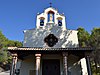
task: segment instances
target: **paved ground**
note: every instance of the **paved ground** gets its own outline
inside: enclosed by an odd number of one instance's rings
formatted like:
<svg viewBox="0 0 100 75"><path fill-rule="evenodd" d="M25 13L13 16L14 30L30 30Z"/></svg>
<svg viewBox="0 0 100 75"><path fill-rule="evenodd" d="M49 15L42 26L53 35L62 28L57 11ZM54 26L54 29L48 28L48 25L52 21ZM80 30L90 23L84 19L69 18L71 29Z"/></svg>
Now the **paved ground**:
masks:
<svg viewBox="0 0 100 75"><path fill-rule="evenodd" d="M6 72L1 72L0 75L10 75L10 71L4 71Z"/></svg>

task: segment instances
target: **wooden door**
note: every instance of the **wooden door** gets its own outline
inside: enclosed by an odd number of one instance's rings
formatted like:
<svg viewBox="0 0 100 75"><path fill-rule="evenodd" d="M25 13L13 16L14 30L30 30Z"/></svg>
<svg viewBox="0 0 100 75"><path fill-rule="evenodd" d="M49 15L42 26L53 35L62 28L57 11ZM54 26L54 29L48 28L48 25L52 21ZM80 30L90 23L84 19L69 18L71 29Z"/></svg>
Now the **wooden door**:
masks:
<svg viewBox="0 0 100 75"><path fill-rule="evenodd" d="M51 59L53 60L49 59L47 60L43 60L42 67L42 75L60 75L60 60L56 59Z"/></svg>

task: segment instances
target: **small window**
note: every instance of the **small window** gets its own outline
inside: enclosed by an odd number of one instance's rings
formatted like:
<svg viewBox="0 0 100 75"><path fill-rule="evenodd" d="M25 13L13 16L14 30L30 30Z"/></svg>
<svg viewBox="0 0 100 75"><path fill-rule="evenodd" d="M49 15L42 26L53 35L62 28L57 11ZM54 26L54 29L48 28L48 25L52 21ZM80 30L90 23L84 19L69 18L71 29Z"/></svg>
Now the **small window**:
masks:
<svg viewBox="0 0 100 75"><path fill-rule="evenodd" d="M62 20L58 20L58 25L61 26L62 26Z"/></svg>
<svg viewBox="0 0 100 75"><path fill-rule="evenodd" d="M40 26L44 26L44 20L42 19L40 19Z"/></svg>
<svg viewBox="0 0 100 75"><path fill-rule="evenodd" d="M62 17L58 17L57 20L58 18L58 26L62 26Z"/></svg>
<svg viewBox="0 0 100 75"><path fill-rule="evenodd" d="M44 19L46 18L43 17L38 18L40 19L40 26L44 26Z"/></svg>

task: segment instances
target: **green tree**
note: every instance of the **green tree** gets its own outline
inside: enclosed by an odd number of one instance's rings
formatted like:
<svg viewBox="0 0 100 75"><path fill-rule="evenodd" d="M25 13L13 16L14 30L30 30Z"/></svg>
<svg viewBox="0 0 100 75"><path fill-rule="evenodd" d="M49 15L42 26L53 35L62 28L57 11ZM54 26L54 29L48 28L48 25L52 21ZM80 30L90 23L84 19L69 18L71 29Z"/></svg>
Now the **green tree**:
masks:
<svg viewBox="0 0 100 75"><path fill-rule="evenodd" d="M1 31L0 32L0 49L7 45L7 44L4 43L7 41L9 40L3 35Z"/></svg>
<svg viewBox="0 0 100 75"><path fill-rule="evenodd" d="M100 28L93 28L90 38L90 45L92 48L93 46L95 50L93 52L91 56L95 64L96 72L97 74L97 70L98 71L100 72L100 67L99 70L98 69L98 66L100 66Z"/></svg>
<svg viewBox="0 0 100 75"><path fill-rule="evenodd" d="M79 45L80 47L91 47L95 49L91 54L91 60L92 60L92 70L94 74L98 75L97 72L100 72L100 28L93 28L93 30L91 31L91 34L88 33L87 31L86 32L84 28L81 27L77 29L78 30L78 40L79 40ZM99 66L99 69L98 66ZM94 66L96 66L94 67ZM95 64L95 65L94 65ZM100 74L100 73L99 74Z"/></svg>
<svg viewBox="0 0 100 75"><path fill-rule="evenodd" d="M76 30L78 30L78 36L79 46L81 47L85 47L89 46L89 41L90 35L84 28L80 27Z"/></svg>
<svg viewBox="0 0 100 75"><path fill-rule="evenodd" d="M7 47L21 47L22 45L22 43L18 41L9 40L5 37L1 31L0 32L0 63L2 63L7 62L5 63L10 62L11 62L11 55L10 57L8 50L7 52Z"/></svg>
<svg viewBox="0 0 100 75"><path fill-rule="evenodd" d="M93 28L90 38L90 43L91 47L93 47L100 48L100 28Z"/></svg>
<svg viewBox="0 0 100 75"><path fill-rule="evenodd" d="M22 47L22 42L16 41L14 41L15 46L18 47Z"/></svg>
<svg viewBox="0 0 100 75"><path fill-rule="evenodd" d="M4 63L5 62L8 60L7 53L7 51L0 51L0 62Z"/></svg>

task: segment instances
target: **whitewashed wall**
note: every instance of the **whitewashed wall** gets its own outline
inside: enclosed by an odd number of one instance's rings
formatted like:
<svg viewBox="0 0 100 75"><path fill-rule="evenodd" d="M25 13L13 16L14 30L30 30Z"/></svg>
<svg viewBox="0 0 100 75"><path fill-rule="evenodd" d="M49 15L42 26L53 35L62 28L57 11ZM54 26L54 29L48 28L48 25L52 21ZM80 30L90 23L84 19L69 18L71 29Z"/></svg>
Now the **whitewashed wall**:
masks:
<svg viewBox="0 0 100 75"><path fill-rule="evenodd" d="M86 58L82 58L81 61L82 73L82 75L89 75L88 72L87 67Z"/></svg>
<svg viewBox="0 0 100 75"><path fill-rule="evenodd" d="M59 48L74 47L78 47L78 43L77 32L76 30L63 30L62 27L57 26L53 25L47 25L45 29L37 29L25 30L24 33L24 39L23 46L26 47L49 47L45 44L44 39L44 38L50 34L54 34L58 39L58 43L55 43L57 44L53 47L55 48Z"/></svg>
<svg viewBox="0 0 100 75"><path fill-rule="evenodd" d="M56 9L52 7L48 7L50 8L45 9L43 13L39 14L40 13L37 14L36 25L37 28L43 27L44 28L48 22L48 13L49 11L53 11L55 13L54 16L54 24L57 25L58 25L58 19L56 18L61 17L62 19L62 26L60 26L64 29L66 29L66 25L65 18L64 14L59 14L57 9ZM40 18L42 17L46 18L44 20L44 26L40 26Z"/></svg>
<svg viewBox="0 0 100 75"><path fill-rule="evenodd" d="M29 75L29 71L31 70L35 70L35 56L34 55L30 55L32 56L28 56L27 58L24 58L26 59L22 61L20 71L20 75Z"/></svg>

